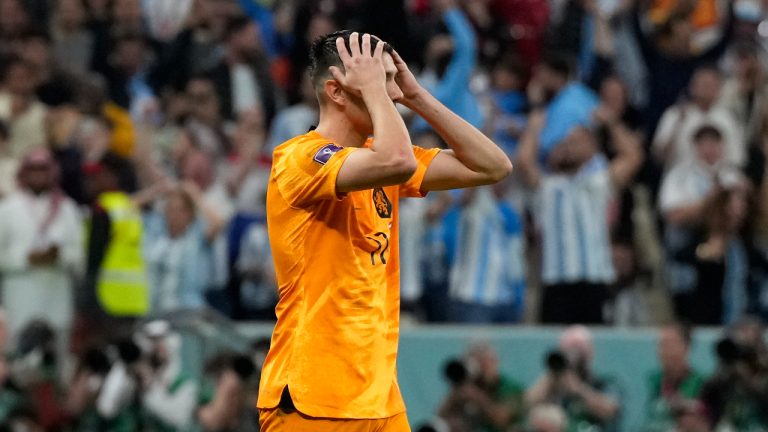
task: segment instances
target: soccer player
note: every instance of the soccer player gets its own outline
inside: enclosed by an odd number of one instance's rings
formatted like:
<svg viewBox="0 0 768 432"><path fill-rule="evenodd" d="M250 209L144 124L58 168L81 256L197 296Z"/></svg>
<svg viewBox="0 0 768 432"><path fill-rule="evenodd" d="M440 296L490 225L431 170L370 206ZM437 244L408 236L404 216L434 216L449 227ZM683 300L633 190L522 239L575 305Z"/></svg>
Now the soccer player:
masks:
<svg viewBox="0 0 768 432"><path fill-rule="evenodd" d="M371 35L340 31L321 38L311 48L312 80L321 106L318 128L276 147L267 195L267 221L279 290L277 322L262 374L258 404L262 432L341 431L401 432L410 431L396 377L396 364L399 324L398 198L423 196L429 191L483 185L501 181L513 168L505 154L483 134L449 110L420 86L407 66L392 48ZM424 118L446 142L451 150L427 150L412 146L404 122L394 104L400 102Z"/></svg>

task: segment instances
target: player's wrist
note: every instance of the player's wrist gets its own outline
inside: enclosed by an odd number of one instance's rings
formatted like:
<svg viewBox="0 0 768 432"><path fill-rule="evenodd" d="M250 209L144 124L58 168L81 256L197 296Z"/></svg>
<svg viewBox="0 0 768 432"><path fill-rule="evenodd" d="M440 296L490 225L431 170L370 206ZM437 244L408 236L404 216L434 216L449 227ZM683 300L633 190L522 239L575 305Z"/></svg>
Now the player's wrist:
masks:
<svg viewBox="0 0 768 432"><path fill-rule="evenodd" d="M417 113L421 113L429 104L431 95L423 87L419 87L416 91L410 92L402 98L401 103L408 108Z"/></svg>

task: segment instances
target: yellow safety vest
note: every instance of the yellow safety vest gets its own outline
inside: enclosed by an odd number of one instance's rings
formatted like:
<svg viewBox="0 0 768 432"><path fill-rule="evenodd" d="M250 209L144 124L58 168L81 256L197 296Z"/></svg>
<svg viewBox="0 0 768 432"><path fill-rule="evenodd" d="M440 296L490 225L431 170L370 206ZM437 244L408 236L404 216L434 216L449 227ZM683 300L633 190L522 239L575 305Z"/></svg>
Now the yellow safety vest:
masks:
<svg viewBox="0 0 768 432"><path fill-rule="evenodd" d="M142 251L142 222L139 212L126 194L121 192L108 192L100 195L98 202L108 213L110 220L110 241L100 271L96 289L98 300L104 311L113 316L143 316L149 311L149 288Z"/></svg>

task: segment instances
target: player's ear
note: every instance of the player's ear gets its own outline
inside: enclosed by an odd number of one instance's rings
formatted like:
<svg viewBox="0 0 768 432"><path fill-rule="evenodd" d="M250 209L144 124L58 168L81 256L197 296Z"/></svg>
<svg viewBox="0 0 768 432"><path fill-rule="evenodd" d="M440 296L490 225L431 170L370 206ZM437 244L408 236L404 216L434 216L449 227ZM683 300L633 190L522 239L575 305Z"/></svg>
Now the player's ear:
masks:
<svg viewBox="0 0 768 432"><path fill-rule="evenodd" d="M344 105L346 102L345 92L343 90L340 84L337 80L333 79L329 79L324 82L324 93L326 98L331 102L340 105Z"/></svg>

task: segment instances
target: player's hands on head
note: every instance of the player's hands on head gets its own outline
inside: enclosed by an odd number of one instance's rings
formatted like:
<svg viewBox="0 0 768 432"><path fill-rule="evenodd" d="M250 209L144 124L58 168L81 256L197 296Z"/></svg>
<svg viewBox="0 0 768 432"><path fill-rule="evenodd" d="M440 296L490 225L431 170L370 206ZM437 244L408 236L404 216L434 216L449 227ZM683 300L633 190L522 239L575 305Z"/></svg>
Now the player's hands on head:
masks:
<svg viewBox="0 0 768 432"><path fill-rule="evenodd" d="M390 53L397 69L397 73L395 77L396 82L403 94L402 103L407 106L409 102L416 98L424 90L406 64L406 63L394 49Z"/></svg>
<svg viewBox="0 0 768 432"><path fill-rule="evenodd" d="M359 96L364 92L381 90L386 92L386 74L383 61L383 54L384 42L379 42L373 48L370 34L362 34L362 43L360 43L360 34L354 31L349 38L349 47L345 47L344 38L337 38L336 43L339 54L344 66L344 71L335 66L330 66L330 72L335 80L339 82L342 88Z"/></svg>

